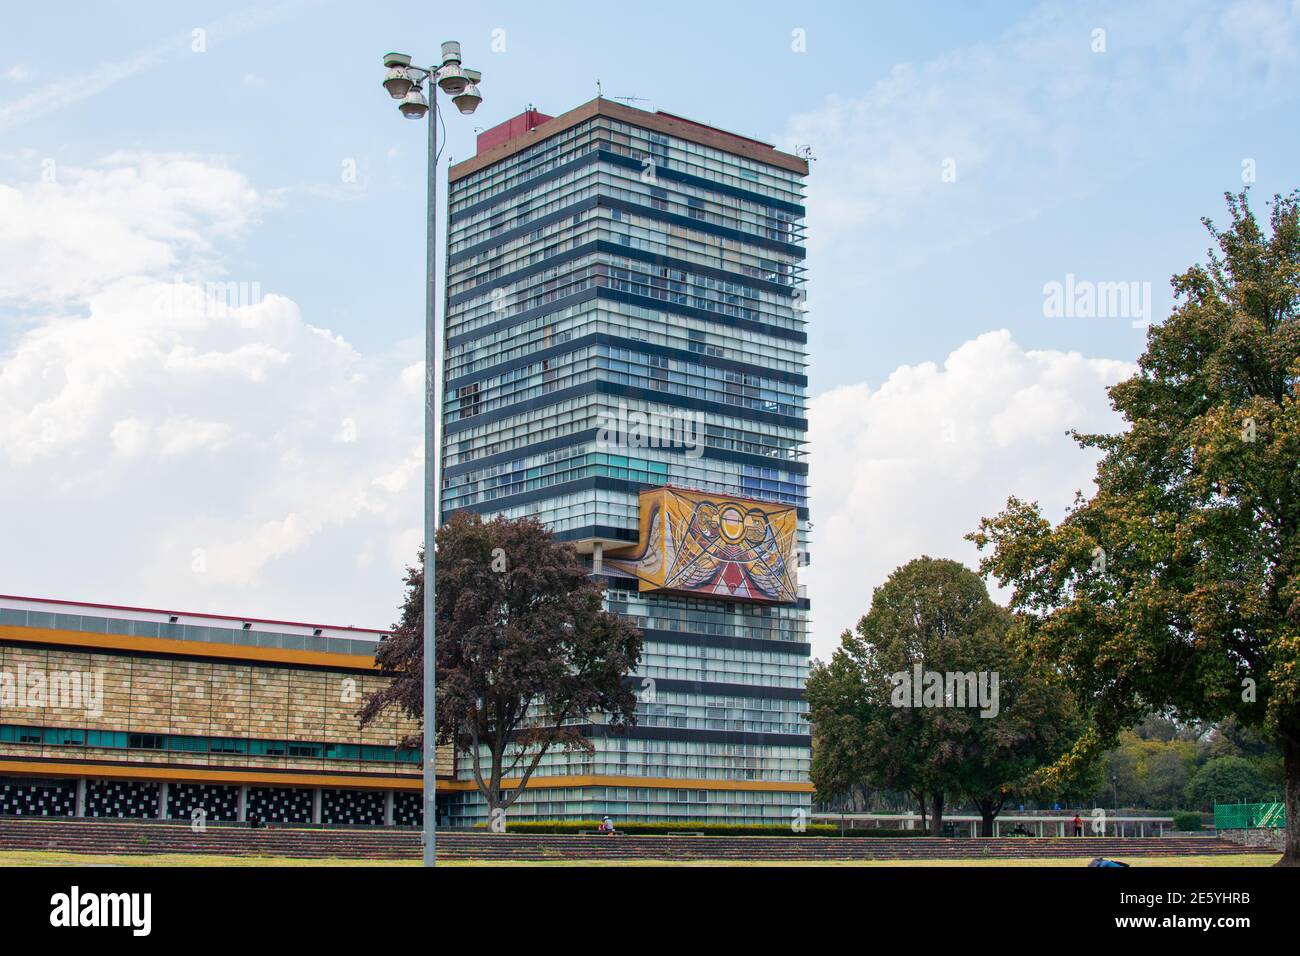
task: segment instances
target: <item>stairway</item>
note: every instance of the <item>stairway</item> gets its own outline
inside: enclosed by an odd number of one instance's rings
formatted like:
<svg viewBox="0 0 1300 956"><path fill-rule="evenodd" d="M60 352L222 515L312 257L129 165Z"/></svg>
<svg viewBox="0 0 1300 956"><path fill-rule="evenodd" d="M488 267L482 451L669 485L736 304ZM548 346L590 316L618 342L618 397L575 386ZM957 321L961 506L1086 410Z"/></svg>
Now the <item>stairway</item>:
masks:
<svg viewBox="0 0 1300 956"><path fill-rule="evenodd" d="M589 836L444 831L438 835L439 858L450 860L519 861L688 860L801 862L871 860L1015 859L1118 857L1161 857L1276 852L1264 847L1245 847L1212 837L1126 838L1122 837L952 839L921 838ZM4 817L0 819L0 850L51 850L87 854L142 854L185 853L243 857L332 858L383 861L418 859L421 853L420 831L379 828L353 829L258 829L210 825L205 832L194 832L188 825L136 820L86 820Z"/></svg>

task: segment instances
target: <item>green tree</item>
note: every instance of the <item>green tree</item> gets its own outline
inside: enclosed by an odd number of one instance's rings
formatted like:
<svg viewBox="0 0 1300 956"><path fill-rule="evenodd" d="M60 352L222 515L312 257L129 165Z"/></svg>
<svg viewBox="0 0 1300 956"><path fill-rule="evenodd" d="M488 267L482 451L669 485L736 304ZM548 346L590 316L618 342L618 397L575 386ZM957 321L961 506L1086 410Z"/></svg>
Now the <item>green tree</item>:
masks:
<svg viewBox="0 0 1300 956"><path fill-rule="evenodd" d="M602 608L603 585L591 578L571 545L558 543L546 527L534 518L482 520L477 514L460 510L437 530L437 697L436 730L438 743L451 743L470 758L474 782L488 804L489 819L498 819L518 799L543 756L553 748L590 751L590 720L600 713L613 728L634 723L635 693L626 678L641 658L642 638L635 626ZM406 574L407 592L400 621L378 648L375 660L390 684L364 701L361 717L364 725L392 706L417 719L423 716L423 560ZM508 777L518 781L512 790L501 787Z"/></svg>
<svg viewBox="0 0 1300 956"><path fill-rule="evenodd" d="M1189 758L1173 747L1165 745L1161 747L1150 755L1146 763L1142 789L1143 803L1146 808L1167 811L1177 810L1182 804L1184 792L1191 775Z"/></svg>
<svg viewBox="0 0 1300 956"><path fill-rule="evenodd" d="M1127 731L1121 738L1119 746L1104 755L1100 762L1104 770L1100 788L1095 794L1095 799L1103 805L1109 805L1116 809L1123 807L1137 808L1142 802L1142 787L1140 771L1141 757L1137 742Z"/></svg>
<svg viewBox="0 0 1300 956"><path fill-rule="evenodd" d="M1206 732L1205 723L1200 721L1184 722L1165 715L1150 713L1131 729L1139 738L1164 742L1175 741L1196 741Z"/></svg>
<svg viewBox="0 0 1300 956"><path fill-rule="evenodd" d="M829 663L814 665L806 690L816 737L812 775L819 794L842 793L855 784L910 793L929 815L931 833L940 836L946 799L969 799L981 809L987 835L1003 804L1040 764L1055 759L1071 740L1067 696L1013 653L1006 639L1012 616L992 602L980 577L957 562L923 557L898 568L873 595L870 609L853 631L846 631ZM936 687L925 677L926 691L912 685L918 668L925 673L984 675L984 708L970 694L960 707L958 681Z"/></svg>
<svg viewBox="0 0 1300 956"><path fill-rule="evenodd" d="M1209 756L1240 756L1250 758L1274 758L1279 754L1274 742L1259 732L1257 728L1245 727L1234 717L1230 717L1215 726L1209 740Z"/></svg>
<svg viewBox="0 0 1300 956"><path fill-rule="evenodd" d="M1201 810L1212 811L1215 803L1256 802L1272 799L1275 795L1275 791L1247 759L1233 756L1224 756L1210 759L1196 772L1186 786L1185 797L1191 807Z"/></svg>
<svg viewBox="0 0 1300 956"><path fill-rule="evenodd" d="M1024 647L1063 674L1088 718L1089 728L1056 771L1067 773L1113 743L1119 732L1155 708L1211 721L1234 715L1243 725L1263 727L1283 749L1288 828L1282 865L1300 865L1300 514L1300 407L1296 395L1300 372L1300 198L1300 192L1273 199L1269 235L1257 222L1244 194L1227 197L1232 226L1223 232L1204 220L1215 243L1208 262L1173 278L1176 306L1166 323L1151 327L1137 375L1109 389L1110 399L1129 427L1117 435L1074 435L1083 447L1101 451L1093 497L1080 496L1056 527L1033 505L1012 497L1001 515L983 520L972 540L990 551L981 568L1012 589L1012 607L1028 616Z"/></svg>

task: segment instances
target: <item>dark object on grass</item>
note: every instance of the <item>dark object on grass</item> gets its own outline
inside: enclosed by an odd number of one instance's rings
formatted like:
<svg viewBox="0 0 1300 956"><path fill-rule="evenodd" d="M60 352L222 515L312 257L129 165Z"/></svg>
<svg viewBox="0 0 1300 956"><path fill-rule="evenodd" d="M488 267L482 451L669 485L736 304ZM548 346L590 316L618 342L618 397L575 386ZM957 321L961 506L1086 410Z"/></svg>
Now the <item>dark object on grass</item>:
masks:
<svg viewBox="0 0 1300 956"><path fill-rule="evenodd" d="M1125 868L1127 868L1131 865L1122 862L1098 857L1090 861L1087 867Z"/></svg>

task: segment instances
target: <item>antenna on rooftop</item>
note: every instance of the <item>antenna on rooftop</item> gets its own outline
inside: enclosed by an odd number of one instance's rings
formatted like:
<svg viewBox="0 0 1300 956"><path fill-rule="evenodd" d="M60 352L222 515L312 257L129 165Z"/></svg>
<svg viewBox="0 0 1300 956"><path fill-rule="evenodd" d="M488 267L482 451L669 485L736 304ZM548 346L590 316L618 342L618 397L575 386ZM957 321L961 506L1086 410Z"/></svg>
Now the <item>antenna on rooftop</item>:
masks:
<svg viewBox="0 0 1300 956"><path fill-rule="evenodd" d="M817 158L812 155L812 145L802 145L796 144L795 149L795 154L801 158L808 162L815 162Z"/></svg>
<svg viewBox="0 0 1300 956"><path fill-rule="evenodd" d="M648 98L636 96L613 96L612 99L619 100L631 106L634 102L649 102Z"/></svg>

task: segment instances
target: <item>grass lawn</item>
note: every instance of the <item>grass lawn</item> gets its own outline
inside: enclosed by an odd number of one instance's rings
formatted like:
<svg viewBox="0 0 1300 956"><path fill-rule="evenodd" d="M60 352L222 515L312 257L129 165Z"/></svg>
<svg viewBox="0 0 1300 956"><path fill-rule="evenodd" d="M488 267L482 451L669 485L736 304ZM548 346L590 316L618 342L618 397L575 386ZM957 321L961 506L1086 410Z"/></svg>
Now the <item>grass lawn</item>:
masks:
<svg viewBox="0 0 1300 956"><path fill-rule="evenodd" d="M189 854L119 855L83 855L53 851L0 851L0 866L71 866L296 867L318 866L341 867L380 866L415 867L421 865L419 860L375 861L241 857ZM728 861L645 860L641 861L596 861L580 864L587 867L664 866L742 866L797 867L806 866L879 867L902 866L1041 867L1081 867L1087 864L1087 858L1060 858L1024 860L972 859L917 862L913 861L842 861L822 862L749 861L739 864ZM1230 855L1169 857L1134 857L1124 860L1136 867L1266 867L1276 862L1280 854L1234 854ZM576 865L563 861L507 863L499 861L458 861L440 864L446 866L563 866Z"/></svg>

